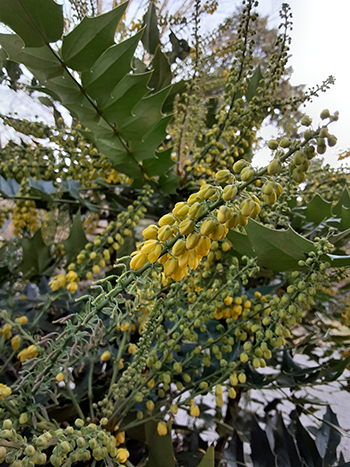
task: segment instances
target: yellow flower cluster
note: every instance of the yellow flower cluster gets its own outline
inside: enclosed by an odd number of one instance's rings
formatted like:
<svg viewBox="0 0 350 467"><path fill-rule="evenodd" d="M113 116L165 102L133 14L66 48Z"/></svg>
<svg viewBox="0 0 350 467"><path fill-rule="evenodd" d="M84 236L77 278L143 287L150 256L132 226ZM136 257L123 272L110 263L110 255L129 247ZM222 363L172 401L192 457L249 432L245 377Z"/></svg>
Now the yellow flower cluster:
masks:
<svg viewBox="0 0 350 467"><path fill-rule="evenodd" d="M30 346L18 353L17 357L19 358L22 363L26 360L29 359L33 358L38 356L38 350L36 345L30 345Z"/></svg>
<svg viewBox="0 0 350 467"><path fill-rule="evenodd" d="M239 207L229 203L237 196L237 185L231 184L226 185L224 189L206 184L201 186L199 191L190 195L187 201L177 203L171 213L165 215L159 219L158 226L153 224L144 229L143 233L144 241L139 245L138 250L132 253L130 268L136 270L142 268L148 261L152 264L157 262L162 265L165 277L179 281L188 275L188 268L192 270L196 269L203 257L207 256L211 248L212 242L217 242L225 238L229 230L239 225L243 226L247 224L249 217L256 217L260 211L260 203L258 198L252 195L243 200ZM233 176L228 170L221 170L216 174L216 178L220 183L232 180ZM212 211L207 201L218 201L217 208ZM225 246L226 251L232 246L227 242Z"/></svg>
<svg viewBox="0 0 350 467"><path fill-rule="evenodd" d="M34 201L28 200L24 201L20 200L16 202L16 206L13 211L12 218L14 229L14 234L17 235L23 231L26 227L29 231L33 232L37 230L39 226L37 216L37 211L36 206Z"/></svg>

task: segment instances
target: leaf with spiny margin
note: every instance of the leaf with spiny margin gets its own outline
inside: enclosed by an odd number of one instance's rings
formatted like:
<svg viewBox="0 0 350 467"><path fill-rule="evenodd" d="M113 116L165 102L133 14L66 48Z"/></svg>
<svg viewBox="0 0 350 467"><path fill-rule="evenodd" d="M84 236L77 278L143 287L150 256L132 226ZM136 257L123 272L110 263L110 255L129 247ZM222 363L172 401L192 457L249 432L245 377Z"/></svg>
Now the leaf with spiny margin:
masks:
<svg viewBox="0 0 350 467"><path fill-rule="evenodd" d="M20 184L14 179L6 179L1 176L0 177L0 191L5 197L10 198L17 196L19 192L20 186Z"/></svg>
<svg viewBox="0 0 350 467"><path fill-rule="evenodd" d="M148 446L149 458L146 467L175 467L175 459L173 449L173 445L171 435L171 423L169 419L167 422L167 434L164 436L160 436L157 431L157 422L150 421L145 424L145 430L146 442Z"/></svg>
<svg viewBox="0 0 350 467"><path fill-rule="evenodd" d="M148 85L154 91L152 92L157 92L171 84L172 78L172 74L170 64L168 59L166 55L162 53L159 46L158 46L155 54L152 61L151 67L153 71L152 76Z"/></svg>
<svg viewBox="0 0 350 467"><path fill-rule="evenodd" d="M180 176L176 175L171 171L168 171L167 173L159 177L159 184L162 189L163 193L175 194L176 190L179 185L181 178Z"/></svg>
<svg viewBox="0 0 350 467"><path fill-rule="evenodd" d="M24 43L18 35L14 34L0 34L0 43L1 45L8 55L10 60L25 65L30 71L33 70L33 75L37 70L44 79L49 79L63 74L63 69L60 63L51 51L46 47L35 48L33 47L24 47Z"/></svg>
<svg viewBox="0 0 350 467"><path fill-rule="evenodd" d="M174 109L174 101L177 95L182 95L186 90L186 81L185 83L184 79L173 84L171 89L164 103L162 108L162 112L166 114L172 113Z"/></svg>
<svg viewBox="0 0 350 467"><path fill-rule="evenodd" d="M143 165L146 171L149 176L158 176L162 175L166 172L171 169L175 162L171 159L172 147L167 149L156 153L154 159L148 159L143 162Z"/></svg>
<svg viewBox="0 0 350 467"><path fill-rule="evenodd" d="M114 44L114 38L117 27L126 9L128 2L126 2L108 12L92 18L85 17L68 35L64 36L62 44L62 56L65 63L71 68L78 71L88 70L102 54L107 49Z"/></svg>
<svg viewBox="0 0 350 467"><path fill-rule="evenodd" d="M100 98L104 96L108 96L110 93L122 79L131 70L131 60L137 45L142 35L142 30L140 32L120 43L112 46L105 51L88 70L82 73L82 85L89 95L95 98Z"/></svg>
<svg viewBox="0 0 350 467"><path fill-rule="evenodd" d="M316 439L316 445L320 454L323 459L323 467L332 467L337 459L337 447L341 440L341 435L339 429L339 423L336 415L328 405L327 409L323 419L323 424L317 432Z"/></svg>
<svg viewBox="0 0 350 467"><path fill-rule="evenodd" d="M248 223L245 227L249 240L255 252L258 259L258 263L263 266L274 270L280 272L299 268L298 261L306 259L306 254L315 249L314 244L297 233L290 227L286 230L276 230L258 223L252 219L249 219Z"/></svg>
<svg viewBox="0 0 350 467"><path fill-rule="evenodd" d="M162 153L162 152L155 153L159 146L160 141L164 140L166 133L166 129L172 117L173 116L167 116L160 119L153 128L151 128L147 134L145 134L142 141L130 141L130 145L134 158L138 161L143 161L147 159L151 159L153 160L156 156L157 160ZM160 175L165 172L160 169L156 175ZM172 160L171 166L175 163ZM149 173L150 176L154 174Z"/></svg>
<svg viewBox="0 0 350 467"><path fill-rule="evenodd" d="M337 268L342 267L346 267L350 266L350 256L348 255L336 255L328 254L322 259L328 260L330 263L331 267Z"/></svg>
<svg viewBox="0 0 350 467"><path fill-rule="evenodd" d="M232 248L235 252L239 253L240 257L245 255L249 257L253 257L256 256L254 249L253 249L251 244L247 235L238 231L234 230L230 230L228 234L227 233L227 238L232 244Z"/></svg>
<svg viewBox="0 0 350 467"><path fill-rule="evenodd" d="M318 194L316 194L309 203L308 202L304 214L307 222L312 222L318 225L324 220L332 217L332 203L326 201Z"/></svg>
<svg viewBox="0 0 350 467"><path fill-rule="evenodd" d="M49 247L44 243L42 236L41 229L38 229L32 238L23 238L22 240L23 258L21 264L19 265L19 269L27 280L33 277L41 276L49 266L51 261L51 256Z"/></svg>
<svg viewBox="0 0 350 467"><path fill-rule="evenodd" d="M215 451L213 446L210 446L207 450L201 461L198 465L197 467L214 467L215 465Z"/></svg>
<svg viewBox="0 0 350 467"><path fill-rule="evenodd" d="M344 231L350 228L350 208L345 208L347 207L342 206L341 217L341 222L339 226L339 230L341 231Z"/></svg>
<svg viewBox="0 0 350 467"><path fill-rule="evenodd" d="M250 102L253 97L257 94L257 90L260 85L259 86L260 80L264 79L263 78L263 74L262 76L260 65L258 65L248 84L248 86L246 94L247 101Z"/></svg>
<svg viewBox="0 0 350 467"><path fill-rule="evenodd" d="M151 76L151 72L140 74L127 74L118 84L113 90L109 98L103 98L97 101L104 117L116 125L117 129L121 125L123 121L132 117L132 109L149 91L147 84Z"/></svg>
<svg viewBox="0 0 350 467"><path fill-rule="evenodd" d="M149 7L143 18L144 32L143 30L142 42L147 52L153 55L155 54L157 46L160 44L160 37L158 28L157 23L157 15L155 5L153 1L150 1Z"/></svg>
<svg viewBox="0 0 350 467"><path fill-rule="evenodd" d="M53 199L51 195L57 191L55 187L53 186L53 182L51 181L39 180L35 181L31 176L28 180L28 186L31 190L35 196L39 196L42 201L53 201Z"/></svg>
<svg viewBox="0 0 350 467"><path fill-rule="evenodd" d="M276 467L276 459L275 455L272 451L267 436L265 432L259 425L255 417L252 417L251 424L251 456L254 467Z"/></svg>
<svg viewBox="0 0 350 467"><path fill-rule="evenodd" d="M88 242L83 228L81 218L81 214L80 209L75 216L70 232L69 237L63 242L67 259L67 263L75 262L76 257Z"/></svg>
<svg viewBox="0 0 350 467"><path fill-rule="evenodd" d="M128 120L120 127L118 129L122 137L128 140L138 141L143 140L144 135L150 131L159 121L163 116L161 112L161 109L166 98L170 90L170 86L139 101L133 109L134 116Z"/></svg>
<svg viewBox="0 0 350 467"><path fill-rule="evenodd" d="M339 200L336 205L334 205L332 209L333 215L335 215L337 217L341 217L342 211L342 206L347 207L345 208L350 208L350 198L349 191L345 188L340 197Z"/></svg>
<svg viewBox="0 0 350 467"><path fill-rule="evenodd" d="M0 0L0 21L7 25L21 37L27 47L42 47L51 42L55 42L60 39L63 31L63 17L62 6L51 0Z"/></svg>

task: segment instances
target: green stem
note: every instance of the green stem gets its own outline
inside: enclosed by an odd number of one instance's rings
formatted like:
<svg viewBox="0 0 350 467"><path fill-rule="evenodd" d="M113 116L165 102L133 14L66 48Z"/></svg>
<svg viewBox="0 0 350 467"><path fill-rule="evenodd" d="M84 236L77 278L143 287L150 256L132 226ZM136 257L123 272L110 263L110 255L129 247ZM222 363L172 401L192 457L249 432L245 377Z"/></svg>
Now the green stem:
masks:
<svg viewBox="0 0 350 467"><path fill-rule="evenodd" d="M65 383L65 387L74 406L77 413L82 420L85 420L85 417L80 407L79 403L78 403L74 394L71 388L70 387L69 383L66 379Z"/></svg>

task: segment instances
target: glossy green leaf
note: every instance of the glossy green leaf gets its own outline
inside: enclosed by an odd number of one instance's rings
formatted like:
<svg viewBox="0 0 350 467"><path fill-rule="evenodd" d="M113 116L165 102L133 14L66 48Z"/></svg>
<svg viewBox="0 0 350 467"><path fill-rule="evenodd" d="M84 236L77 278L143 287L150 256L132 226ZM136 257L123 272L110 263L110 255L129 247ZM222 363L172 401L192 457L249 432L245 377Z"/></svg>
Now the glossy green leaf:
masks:
<svg viewBox="0 0 350 467"><path fill-rule="evenodd" d="M160 39L159 32L157 24L157 15L155 5L153 1L154 0L150 0L149 7L143 18L144 31L142 37L142 42L147 52L153 55L155 54L158 44L160 44Z"/></svg>
<svg viewBox="0 0 350 467"><path fill-rule="evenodd" d="M276 459L274 454L271 449L268 439L265 432L259 425L255 417L252 417L251 426L251 456L254 467L276 467Z"/></svg>
<svg viewBox="0 0 350 467"><path fill-rule="evenodd" d="M6 179L1 176L0 177L0 192L6 197L11 198L17 196L19 192L20 186L20 184L14 179Z"/></svg>
<svg viewBox="0 0 350 467"><path fill-rule="evenodd" d="M316 438L316 445L320 454L323 459L323 467L332 467L337 459L337 448L341 440L341 435L339 431L332 426L340 426L336 415L328 405L327 409L323 419L323 423L317 433Z"/></svg>
<svg viewBox="0 0 350 467"><path fill-rule="evenodd" d="M117 129L123 137L128 140L130 139L135 141L142 140L145 134L147 134L158 122L163 117L161 110L164 102L170 90L170 86L158 92L139 101L133 109L134 116L129 119Z"/></svg>
<svg viewBox="0 0 350 467"><path fill-rule="evenodd" d="M262 76L260 65L258 65L248 84L248 88L246 94L247 101L250 102L253 97L257 94L257 90L259 86L260 80L263 79L263 74Z"/></svg>
<svg viewBox="0 0 350 467"><path fill-rule="evenodd" d="M258 223L250 218L245 228L250 242L256 254L260 265L274 270L280 272L289 270L298 269L298 261L304 259L307 253L314 249L313 243L298 234L290 227L286 230L275 230Z"/></svg>
<svg viewBox="0 0 350 467"><path fill-rule="evenodd" d="M167 423L168 433L164 436L159 436L157 429L157 422L152 421L145 424L146 442L148 446L149 456L148 461L145 467L175 467L175 459L173 449L173 445L171 435L171 423L169 420Z"/></svg>
<svg viewBox="0 0 350 467"><path fill-rule="evenodd" d="M0 21L7 25L21 37L27 47L42 47L51 42L55 42L60 39L63 31L63 18L62 5L57 4L54 0L0 0Z"/></svg>
<svg viewBox="0 0 350 467"><path fill-rule="evenodd" d="M350 208L345 208L347 207L342 206L341 217L341 222L339 226L339 230L341 231L344 231L350 228Z"/></svg>
<svg viewBox="0 0 350 467"><path fill-rule="evenodd" d="M115 124L117 128L122 125L123 121L132 117L132 110L137 103L150 91L147 86L152 72L147 73L139 74L127 74L112 91L109 98L103 98L98 101L100 107L103 113L103 116Z"/></svg>
<svg viewBox="0 0 350 467"><path fill-rule="evenodd" d="M172 74L169 61L166 55L161 51L159 46L158 46L154 55L151 66L153 71L151 79L149 83L149 87L152 88L153 92L157 92L171 84L172 78Z"/></svg>
<svg viewBox="0 0 350 467"><path fill-rule="evenodd" d="M314 224L319 224L325 219L332 217L332 203L326 201L318 194L316 194L309 203L308 202L304 213L307 221L316 223Z"/></svg>
<svg viewBox="0 0 350 467"><path fill-rule="evenodd" d="M143 162L143 166L144 166L148 175L153 176L158 176L162 175L170 169L174 165L174 161L171 158L172 148L168 149L157 153L155 158L146 160Z"/></svg>
<svg viewBox="0 0 350 467"><path fill-rule="evenodd" d="M342 211L342 206L347 207L345 208L350 208L350 196L349 192L347 188L345 188L341 195L337 204L333 206L332 211L334 216L341 217Z"/></svg>
<svg viewBox="0 0 350 467"><path fill-rule="evenodd" d="M173 160L169 161L170 155L167 160L170 162L165 165L165 157L163 153L169 150L155 152L159 147L159 142L165 138L166 134L166 129L171 119L171 115L160 119L144 136L142 141L131 142L130 145L133 155L137 161L145 161L147 166L146 159L152 159L156 164L159 163L159 168L155 167L158 173L148 172L148 175L161 175L174 164ZM170 154L172 151L170 147Z"/></svg>
<svg viewBox="0 0 350 467"><path fill-rule="evenodd" d="M300 455L308 467L322 467L322 459L317 449L315 442L307 430L303 426L300 421L295 411L294 414L294 420L293 422L295 426L295 437L297 441L297 444Z"/></svg>
<svg viewBox="0 0 350 467"><path fill-rule="evenodd" d="M215 465L215 451L213 446L210 446L207 450L201 461L198 465L198 467L214 467Z"/></svg>
<svg viewBox="0 0 350 467"><path fill-rule="evenodd" d="M274 451L276 455L277 459L277 467L303 467L303 464L300 458L298 451L296 447L296 443L294 438L287 429L284 423L282 415L278 412L274 418L274 427L273 431L274 441Z"/></svg>
<svg viewBox="0 0 350 467"><path fill-rule="evenodd" d="M325 258L329 260L331 265L331 267L337 267L335 268L342 267L346 267L350 266L350 256L348 255L337 255L327 254L329 255L325 255Z"/></svg>
<svg viewBox="0 0 350 467"><path fill-rule="evenodd" d="M12 61L21 63L31 70L39 72L46 80L63 74L63 69L60 63L47 47L25 47L21 38L15 34L0 34L0 43Z"/></svg>
<svg viewBox="0 0 350 467"><path fill-rule="evenodd" d="M62 56L65 63L71 68L78 71L88 70L101 55L104 51L114 44L114 38L117 26L125 11L127 6L127 1L107 13L91 18L85 17L68 35L64 36L62 46Z"/></svg>
<svg viewBox="0 0 350 467"><path fill-rule="evenodd" d="M131 60L142 33L142 30L140 32L120 43L112 46L105 51L88 70L82 73L82 85L89 95L95 98L100 98L104 96L108 96L125 75L131 70Z"/></svg>
<svg viewBox="0 0 350 467"><path fill-rule="evenodd" d="M51 256L49 247L45 245L42 236L41 229L38 229L32 238L23 238L22 240L23 258L21 264L19 265L19 269L27 280L33 277L41 276L44 272L49 266L51 261Z"/></svg>
<svg viewBox="0 0 350 467"><path fill-rule="evenodd" d="M30 177L28 181L28 185L35 196L40 196L41 200L44 201L52 201L53 199L51 195L57 191L55 187L53 185L52 181L39 180L37 181Z"/></svg>
<svg viewBox="0 0 350 467"><path fill-rule="evenodd" d="M243 233L239 232L235 230L230 230L228 234L227 233L227 238L232 244L232 246L233 250L237 252L241 256L255 257L257 255L256 254L251 244L247 235Z"/></svg>
<svg viewBox="0 0 350 467"><path fill-rule="evenodd" d="M75 216L70 232L69 237L64 241L63 241L65 252L67 259L67 264L71 263L76 261L76 257L88 242L87 238L86 238L81 219L80 209Z"/></svg>

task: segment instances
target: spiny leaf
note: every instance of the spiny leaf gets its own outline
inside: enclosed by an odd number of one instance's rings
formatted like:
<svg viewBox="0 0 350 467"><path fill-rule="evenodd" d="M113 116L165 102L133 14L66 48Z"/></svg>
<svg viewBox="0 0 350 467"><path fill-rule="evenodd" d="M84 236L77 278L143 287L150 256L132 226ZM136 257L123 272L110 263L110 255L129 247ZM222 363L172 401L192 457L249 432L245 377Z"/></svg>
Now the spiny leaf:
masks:
<svg viewBox="0 0 350 467"><path fill-rule="evenodd" d="M17 196L19 191L20 185L21 184L17 183L15 179L4 179L1 175L0 178L0 192L2 192L5 197L11 198Z"/></svg>
<svg viewBox="0 0 350 467"><path fill-rule="evenodd" d="M24 47L24 43L18 35L14 34L0 34L0 43L1 45L7 53L10 59L15 62L21 63L26 66L30 70L35 70L41 73L47 79L62 75L63 69L60 63L47 47Z"/></svg>
<svg viewBox="0 0 350 467"><path fill-rule="evenodd" d="M149 83L149 87L153 89L153 92L157 92L171 84L172 78L172 74L169 61L166 55L162 53L159 46L157 48L151 64L153 71L151 79Z"/></svg>
<svg viewBox="0 0 350 467"><path fill-rule="evenodd" d="M153 1L150 1L149 7L143 18L143 23L145 27L143 33L142 42L147 52L154 55L157 47L160 43L160 39L159 32L157 25L157 17L155 5Z"/></svg>
<svg viewBox="0 0 350 467"><path fill-rule="evenodd" d="M48 267L51 261L51 256L49 247L45 245L42 236L41 229L38 229L32 238L22 238L23 258L21 264L19 265L19 269L27 279L38 276L41 276Z"/></svg>
<svg viewBox="0 0 350 467"><path fill-rule="evenodd" d="M332 209L333 215L335 215L337 217L341 217L342 211L342 206L347 207L345 208L350 208L350 197L348 189L345 188L340 197L338 202Z"/></svg>
<svg viewBox="0 0 350 467"><path fill-rule="evenodd" d="M62 49L62 55L63 59L68 66L75 70L80 71L88 70L107 48L114 44L114 37L117 26L126 9L128 3L126 2L106 13L92 18L85 17L80 24L73 29L70 33L63 38Z"/></svg>
<svg viewBox="0 0 350 467"><path fill-rule="evenodd" d="M322 460L318 452L316 445L314 441L307 430L303 427L295 410L294 413L295 435L297 442L298 449L302 458L308 467L322 467Z"/></svg>
<svg viewBox="0 0 350 467"><path fill-rule="evenodd" d="M259 64L249 82L248 87L246 94L246 97L248 102L257 94L257 90L259 86L260 81L263 77L260 66Z"/></svg>
<svg viewBox="0 0 350 467"><path fill-rule="evenodd" d="M323 467L332 467L337 459L337 447L341 440L341 435L339 431L332 427L332 425L339 426L338 420L336 415L328 405L327 409L323 419L323 423L320 429L318 430L316 438L316 445L320 454L323 459Z"/></svg>
<svg viewBox="0 0 350 467"><path fill-rule="evenodd" d="M251 450L252 448L251 456L253 463L253 467L272 467L276 466L276 459L272 451L265 432L259 425L254 416L251 422Z"/></svg>
<svg viewBox="0 0 350 467"><path fill-rule="evenodd" d="M332 217L332 203L326 201L317 193L307 205L306 209L304 212L307 221L312 222L316 224L320 224L323 220Z"/></svg>
<svg viewBox="0 0 350 467"><path fill-rule="evenodd" d="M175 467L175 459L173 449L173 445L171 435L171 423L169 420L167 423L168 433L164 436L159 436L157 429L157 422L152 421L145 424L146 441L148 445L149 453L149 458L146 467Z"/></svg>
<svg viewBox="0 0 350 467"><path fill-rule="evenodd" d="M294 437L290 434L285 425L281 414L278 412L274 418L275 427L274 425L273 433L275 442L274 445L274 451L277 457L277 467L302 467L303 465L297 450Z"/></svg>
<svg viewBox="0 0 350 467"><path fill-rule="evenodd" d="M314 249L313 243L299 235L290 227L286 230L275 230L260 224L250 218L245 228L250 242L257 256L259 264L263 266L279 272L290 270L298 268L298 261L304 259L306 254Z"/></svg>
<svg viewBox="0 0 350 467"><path fill-rule="evenodd" d="M198 465L198 467L214 467L215 465L215 451L213 446L210 446L207 450L201 461Z"/></svg>
<svg viewBox="0 0 350 467"><path fill-rule="evenodd" d="M63 19L62 6L51 0L0 0L0 21L12 28L22 39L27 47L41 47L51 42L55 42L60 39L63 31Z"/></svg>
<svg viewBox="0 0 350 467"><path fill-rule="evenodd" d="M67 259L67 263L74 262L78 253L83 249L87 242L87 241L81 220L81 214L79 210L75 216L68 239L63 242Z"/></svg>
<svg viewBox="0 0 350 467"><path fill-rule="evenodd" d="M108 48L92 66L88 71L82 73L82 84L86 91L94 98L100 98L109 94L121 80L131 69L131 60L142 33L142 30L140 32L120 43Z"/></svg>

